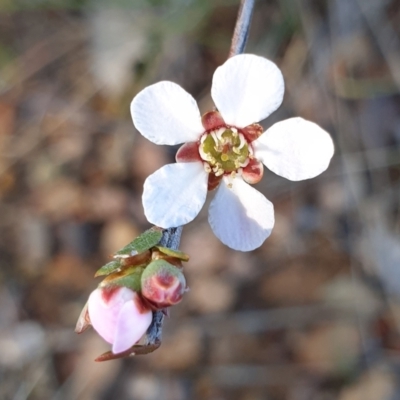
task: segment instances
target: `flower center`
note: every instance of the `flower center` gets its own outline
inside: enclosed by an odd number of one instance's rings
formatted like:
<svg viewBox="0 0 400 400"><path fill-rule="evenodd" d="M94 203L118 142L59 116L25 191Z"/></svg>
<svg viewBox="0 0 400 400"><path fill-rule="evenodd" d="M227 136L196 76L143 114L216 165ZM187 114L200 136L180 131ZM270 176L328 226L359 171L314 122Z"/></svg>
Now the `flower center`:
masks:
<svg viewBox="0 0 400 400"><path fill-rule="evenodd" d="M202 159L208 163L216 176L218 176L236 171L240 168L245 167L249 162L249 157L252 152L243 134L239 133L237 129L232 127L220 128L206 133L200 138L199 152Z"/></svg>

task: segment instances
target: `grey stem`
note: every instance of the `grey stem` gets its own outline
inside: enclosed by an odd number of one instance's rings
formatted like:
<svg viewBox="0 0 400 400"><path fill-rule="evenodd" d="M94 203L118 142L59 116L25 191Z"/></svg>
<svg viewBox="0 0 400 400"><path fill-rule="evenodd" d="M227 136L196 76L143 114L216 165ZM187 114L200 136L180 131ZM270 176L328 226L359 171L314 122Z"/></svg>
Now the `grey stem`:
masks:
<svg viewBox="0 0 400 400"><path fill-rule="evenodd" d="M233 35L232 40L229 56L230 57L243 53L247 42L254 5L255 0L241 0L240 6Z"/></svg>
<svg viewBox="0 0 400 400"><path fill-rule="evenodd" d="M179 248L180 240L183 227L181 225L180 227L167 229L163 231L163 235L159 243L160 245L176 250Z"/></svg>
<svg viewBox="0 0 400 400"><path fill-rule="evenodd" d="M164 312L159 310L154 312L153 313L153 319L151 324L147 331L146 336L146 345L153 345L161 342L162 336L162 326L164 318ZM180 227L167 229L163 231L163 235L159 243L160 245L176 250L179 248L180 240L183 227L181 225Z"/></svg>

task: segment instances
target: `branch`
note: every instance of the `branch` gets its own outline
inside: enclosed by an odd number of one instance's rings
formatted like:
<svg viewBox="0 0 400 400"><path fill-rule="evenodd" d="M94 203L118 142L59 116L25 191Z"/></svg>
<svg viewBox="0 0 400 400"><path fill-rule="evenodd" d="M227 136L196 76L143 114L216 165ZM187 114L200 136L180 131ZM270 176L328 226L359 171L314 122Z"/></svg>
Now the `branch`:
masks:
<svg viewBox="0 0 400 400"><path fill-rule="evenodd" d="M179 247L182 230L182 226L180 226L180 227L167 229L163 231L163 235L161 239L159 244L165 247L166 247L170 248L174 250L178 250Z"/></svg>
<svg viewBox="0 0 400 400"><path fill-rule="evenodd" d="M241 0L240 6L232 39L231 46L229 54L229 58L238 54L243 53L247 42L254 5L254 0Z"/></svg>

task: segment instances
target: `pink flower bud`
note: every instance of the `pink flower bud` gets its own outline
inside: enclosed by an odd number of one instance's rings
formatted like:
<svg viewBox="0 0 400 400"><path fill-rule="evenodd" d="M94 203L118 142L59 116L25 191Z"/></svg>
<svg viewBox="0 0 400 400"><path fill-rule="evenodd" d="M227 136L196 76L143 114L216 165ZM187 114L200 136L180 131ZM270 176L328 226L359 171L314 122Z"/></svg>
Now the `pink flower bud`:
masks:
<svg viewBox="0 0 400 400"><path fill-rule="evenodd" d="M157 307L162 308L176 304L180 302L184 293L186 290L186 281L184 276L180 269L163 260L157 260L150 263L143 272L141 277L142 295Z"/></svg>
<svg viewBox="0 0 400 400"><path fill-rule="evenodd" d="M137 293L126 287L115 287L111 288L99 288L93 291L90 296L88 302L88 311L90 320L93 327L101 337L112 345L112 352L116 354L127 350L140 340L150 325L152 320L152 312L148 307L144 305L142 300Z"/></svg>

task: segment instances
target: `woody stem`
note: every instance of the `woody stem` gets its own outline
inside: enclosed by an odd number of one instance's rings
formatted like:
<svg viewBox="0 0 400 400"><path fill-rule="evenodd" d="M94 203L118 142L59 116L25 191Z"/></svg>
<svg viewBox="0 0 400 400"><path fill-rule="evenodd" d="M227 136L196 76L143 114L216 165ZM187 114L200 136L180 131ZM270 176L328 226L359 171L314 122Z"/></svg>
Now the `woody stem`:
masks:
<svg viewBox="0 0 400 400"><path fill-rule="evenodd" d="M232 39L231 46L229 54L229 58L238 54L243 53L247 42L254 5L255 0L241 0L238 14L234 31Z"/></svg>

